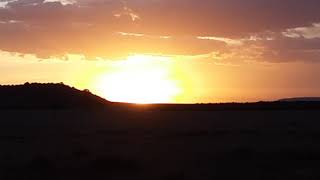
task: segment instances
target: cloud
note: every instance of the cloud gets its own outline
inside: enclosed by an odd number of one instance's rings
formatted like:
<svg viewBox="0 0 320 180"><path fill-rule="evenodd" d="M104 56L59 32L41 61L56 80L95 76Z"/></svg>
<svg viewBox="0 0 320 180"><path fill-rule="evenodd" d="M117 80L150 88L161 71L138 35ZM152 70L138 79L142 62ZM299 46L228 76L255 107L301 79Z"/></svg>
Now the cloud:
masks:
<svg viewBox="0 0 320 180"><path fill-rule="evenodd" d="M209 40L220 41L226 43L228 45L242 45L242 41L241 40L226 38L221 37L205 36L198 36L197 38L201 40Z"/></svg>
<svg viewBox="0 0 320 180"><path fill-rule="evenodd" d="M112 0L0 0L0 50L36 55L43 58L68 54L82 54L91 58L99 57L112 58L117 58L136 53L147 53L192 56L207 54L214 54L211 59L229 62L252 60L277 62L292 61L317 62L319 47L320 12L318 9L320 1L316 0L217 0L204 0L200 2L195 0L128 0L124 1Z"/></svg>
<svg viewBox="0 0 320 180"><path fill-rule="evenodd" d="M263 59L274 62L287 62L294 61L315 62L320 62L320 39L318 38L314 39L310 39L299 37L301 38L284 37L280 38L279 36L279 38L273 41L265 42L263 44L264 46Z"/></svg>
<svg viewBox="0 0 320 180"><path fill-rule="evenodd" d="M67 5L74 4L78 1L75 0L44 0L43 3L58 2L59 2L63 5Z"/></svg>
<svg viewBox="0 0 320 180"><path fill-rule="evenodd" d="M284 32L283 33L284 36L292 38L298 38L302 37L308 39L320 38L320 23L315 23L311 25L313 26L300 27L288 29Z"/></svg>
<svg viewBox="0 0 320 180"><path fill-rule="evenodd" d="M123 36L130 36L139 37L143 37L147 35L136 33L131 33L123 32L119 32L117 33Z"/></svg>
<svg viewBox="0 0 320 180"><path fill-rule="evenodd" d="M202 0L201 2L194 0L160 0L156 1L144 0L134 0L128 2L128 4L136 9L143 18L144 26L145 30L149 33L159 33L192 35L196 36L200 34L204 36L232 37L244 35L252 33L267 31L274 31L278 32L285 29L306 25L311 22L316 22L320 21L320 13L317 8L320 4L319 0L307 0L305 1L297 0L218 0L214 1L210 0Z"/></svg>
<svg viewBox="0 0 320 180"><path fill-rule="evenodd" d="M140 20L141 19L139 15L133 10L127 6L125 2L123 2L123 8L119 11L113 14L115 17L120 18L123 16L127 16L131 18L132 21Z"/></svg>
<svg viewBox="0 0 320 180"><path fill-rule="evenodd" d="M16 0L0 0L0 8L7 8L9 3L12 2L18 1Z"/></svg>

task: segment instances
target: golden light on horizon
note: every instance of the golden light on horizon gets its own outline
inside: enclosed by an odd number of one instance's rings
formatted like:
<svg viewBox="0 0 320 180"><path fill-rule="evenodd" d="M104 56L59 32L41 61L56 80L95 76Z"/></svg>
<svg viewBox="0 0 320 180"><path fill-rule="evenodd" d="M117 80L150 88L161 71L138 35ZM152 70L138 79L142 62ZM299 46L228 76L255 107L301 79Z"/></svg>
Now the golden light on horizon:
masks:
<svg viewBox="0 0 320 180"><path fill-rule="evenodd" d="M110 101L117 102L124 102L141 104L164 103L169 103L174 102L174 98L180 94L182 90L178 83L170 75L170 60L169 58L158 56L138 55L128 56L127 60L121 62L110 72L106 72L99 77L96 83L96 89L103 97Z"/></svg>

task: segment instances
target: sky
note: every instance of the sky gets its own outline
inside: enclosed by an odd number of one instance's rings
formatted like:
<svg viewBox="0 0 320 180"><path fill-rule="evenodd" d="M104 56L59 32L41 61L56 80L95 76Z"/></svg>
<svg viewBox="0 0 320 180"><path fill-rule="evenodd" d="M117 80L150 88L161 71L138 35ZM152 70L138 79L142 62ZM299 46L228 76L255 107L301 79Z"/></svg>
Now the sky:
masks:
<svg viewBox="0 0 320 180"><path fill-rule="evenodd" d="M113 101L152 103L197 103L220 102L248 102L293 97L320 96L320 0L166 0L0 0L0 84L20 84L26 82L61 82L80 89L87 89L96 94Z"/></svg>

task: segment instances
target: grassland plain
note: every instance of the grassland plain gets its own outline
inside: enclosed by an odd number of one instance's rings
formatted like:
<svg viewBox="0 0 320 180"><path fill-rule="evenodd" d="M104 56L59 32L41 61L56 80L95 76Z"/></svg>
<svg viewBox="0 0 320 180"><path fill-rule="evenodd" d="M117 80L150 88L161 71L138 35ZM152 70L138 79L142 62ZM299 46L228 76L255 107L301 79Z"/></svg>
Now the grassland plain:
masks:
<svg viewBox="0 0 320 180"><path fill-rule="evenodd" d="M35 110L0 110L0 179L6 179L133 179L228 179L242 177L249 179L303 179L316 178L320 176L320 110L251 110L181 111L137 109L114 109L106 108L94 110Z"/></svg>

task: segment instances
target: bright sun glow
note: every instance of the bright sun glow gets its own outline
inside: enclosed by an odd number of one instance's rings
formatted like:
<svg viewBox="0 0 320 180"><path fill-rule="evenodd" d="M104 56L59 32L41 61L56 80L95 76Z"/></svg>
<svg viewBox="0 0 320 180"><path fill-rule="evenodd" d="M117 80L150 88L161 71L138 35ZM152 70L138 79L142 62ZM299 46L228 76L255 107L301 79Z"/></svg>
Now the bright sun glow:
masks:
<svg viewBox="0 0 320 180"><path fill-rule="evenodd" d="M181 90L178 86L177 82L171 79L170 78L170 59L163 57L158 57L143 55L134 55L136 56L131 56L126 60L118 63L115 71L110 72L103 74L101 78L97 81L97 88L100 93L107 99L114 102L125 102L142 104L157 103L169 103L173 101L175 97L179 94Z"/></svg>

